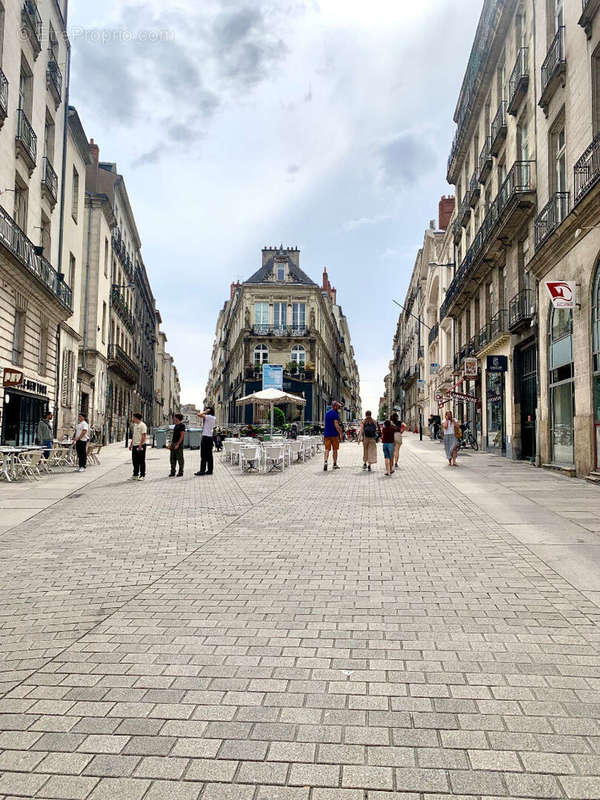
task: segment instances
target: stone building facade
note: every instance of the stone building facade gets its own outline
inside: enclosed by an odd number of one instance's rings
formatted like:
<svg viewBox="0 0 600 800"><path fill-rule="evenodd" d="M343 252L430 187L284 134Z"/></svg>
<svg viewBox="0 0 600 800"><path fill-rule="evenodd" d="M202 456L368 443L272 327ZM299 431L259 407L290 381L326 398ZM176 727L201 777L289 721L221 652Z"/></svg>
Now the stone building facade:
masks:
<svg viewBox="0 0 600 800"><path fill-rule="evenodd" d="M432 320L439 305L437 327L430 343L430 363L439 363L438 376L429 382L435 393L452 402L457 415L470 421L482 448L510 458L524 459L585 477L598 471L600 443L600 62L600 3L576 0L485 0L454 117L457 128L448 163L448 181L456 187L457 207L441 248L440 262L455 263L447 284L442 270L437 287L431 279L425 314ZM575 308L554 310L546 284L549 280L576 283Z"/></svg>
<svg viewBox="0 0 600 800"><path fill-rule="evenodd" d="M229 298L218 316L211 368L207 388L207 400L215 405L219 424L256 422L252 406L241 408L236 406L236 400L262 388L262 369L265 363L284 366L284 389L305 399L304 417L306 421L321 422L331 400L337 399L343 404L345 420L356 419L360 414L359 379L347 321L337 301L336 290L331 286L326 270L320 287L300 269L300 251L296 248L263 248L261 268L243 283L232 284ZM289 422L302 416L301 407L291 403L285 411Z"/></svg>

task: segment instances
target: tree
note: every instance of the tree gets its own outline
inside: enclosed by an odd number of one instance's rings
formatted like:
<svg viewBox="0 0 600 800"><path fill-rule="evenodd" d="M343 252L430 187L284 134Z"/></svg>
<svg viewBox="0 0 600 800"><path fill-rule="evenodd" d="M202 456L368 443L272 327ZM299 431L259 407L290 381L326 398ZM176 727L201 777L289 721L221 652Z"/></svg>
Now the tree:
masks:
<svg viewBox="0 0 600 800"><path fill-rule="evenodd" d="M274 428L283 428L285 424L285 414L280 408L276 407L274 409Z"/></svg>

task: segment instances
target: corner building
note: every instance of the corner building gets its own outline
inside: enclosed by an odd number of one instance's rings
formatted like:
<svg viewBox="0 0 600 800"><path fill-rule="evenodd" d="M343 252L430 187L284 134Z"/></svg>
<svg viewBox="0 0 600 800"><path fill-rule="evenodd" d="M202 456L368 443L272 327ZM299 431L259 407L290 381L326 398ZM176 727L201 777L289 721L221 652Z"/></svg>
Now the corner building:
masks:
<svg viewBox="0 0 600 800"><path fill-rule="evenodd" d="M300 269L300 251L296 248L281 248L263 248L261 268L245 282L232 284L229 298L218 316L211 368L206 392L208 401L214 403L219 424L255 422L253 407L241 408L236 406L236 401L246 395L262 389L262 370L265 363L284 367L284 390L307 400L303 417L305 421L321 422L331 400L337 399L343 404L345 421L358 418L361 413L358 372L351 343L347 320L337 302L337 294L325 270L321 287L313 281ZM302 417L302 408L291 403L285 411L288 422Z"/></svg>
<svg viewBox="0 0 600 800"><path fill-rule="evenodd" d="M454 373L460 381L465 357L477 357L479 364L477 379L462 386L481 397L480 440L483 448L510 457L530 460L583 476L597 468L600 418L598 346L598 258L600 247L600 149L600 4L594 1L562 0L536 0L532 3L485 0L455 114L457 129L448 164L448 181L456 186L457 210L452 224L456 269L440 305L440 326L450 316L454 329ZM545 285L547 279L576 280L579 306L571 311L553 311Z"/></svg>

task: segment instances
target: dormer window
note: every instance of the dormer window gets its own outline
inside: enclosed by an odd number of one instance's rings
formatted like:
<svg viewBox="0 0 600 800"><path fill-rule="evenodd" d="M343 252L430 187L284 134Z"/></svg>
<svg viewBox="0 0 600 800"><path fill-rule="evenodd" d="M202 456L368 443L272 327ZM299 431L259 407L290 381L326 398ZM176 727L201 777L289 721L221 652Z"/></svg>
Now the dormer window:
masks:
<svg viewBox="0 0 600 800"><path fill-rule="evenodd" d="M287 275L287 262L275 262L275 277L276 281L281 282L285 282Z"/></svg>

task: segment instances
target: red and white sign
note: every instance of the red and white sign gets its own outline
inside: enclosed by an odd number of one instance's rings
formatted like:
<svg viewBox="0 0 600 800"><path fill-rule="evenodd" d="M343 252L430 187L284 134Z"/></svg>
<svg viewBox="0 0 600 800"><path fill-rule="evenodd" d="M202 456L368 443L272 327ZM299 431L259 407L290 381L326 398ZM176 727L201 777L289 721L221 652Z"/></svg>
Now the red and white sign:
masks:
<svg viewBox="0 0 600 800"><path fill-rule="evenodd" d="M449 397L462 401L471 402L477 402L478 398L476 396L465 393L453 391L448 392Z"/></svg>
<svg viewBox="0 0 600 800"><path fill-rule="evenodd" d="M10 368L4 368L3 375L3 387L16 387L22 385L24 378L23 372Z"/></svg>
<svg viewBox="0 0 600 800"><path fill-rule="evenodd" d="M470 379L476 379L478 374L478 362L477 358L472 357L464 358L464 363L463 374L465 378Z"/></svg>
<svg viewBox="0 0 600 800"><path fill-rule="evenodd" d="M576 283L573 281L546 281L545 284L554 308L564 308L571 309L575 307Z"/></svg>

